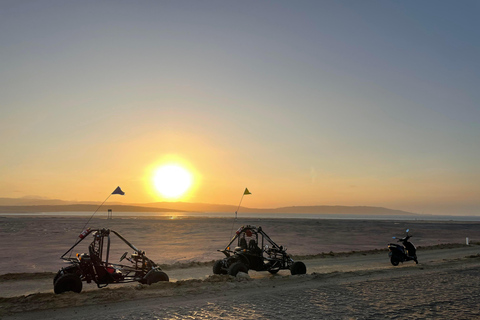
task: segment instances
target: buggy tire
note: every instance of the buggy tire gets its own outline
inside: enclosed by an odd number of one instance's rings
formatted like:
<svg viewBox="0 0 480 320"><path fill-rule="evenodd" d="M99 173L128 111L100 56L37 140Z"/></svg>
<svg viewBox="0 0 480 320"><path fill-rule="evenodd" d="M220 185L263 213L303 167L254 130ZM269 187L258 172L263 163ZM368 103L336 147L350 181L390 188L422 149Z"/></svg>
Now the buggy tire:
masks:
<svg viewBox="0 0 480 320"><path fill-rule="evenodd" d="M244 263L240 262L235 262L229 267L228 272L229 275L234 276L236 277L239 272L243 272L248 274L248 268Z"/></svg>
<svg viewBox="0 0 480 320"><path fill-rule="evenodd" d="M75 274L71 273L67 273L60 276L59 276L54 285L54 290L55 294L60 294L65 292L72 291L76 293L80 293L82 290L82 282L79 276Z"/></svg>
<svg viewBox="0 0 480 320"><path fill-rule="evenodd" d="M390 260L391 264L394 266L398 266L399 262L399 260L393 256L392 256Z"/></svg>
<svg viewBox="0 0 480 320"><path fill-rule="evenodd" d="M66 267L59 270L55 276L53 280L53 284L55 285L55 283L58 279L61 276L68 273L73 274L80 274L80 271L77 266L73 265Z"/></svg>
<svg viewBox="0 0 480 320"><path fill-rule="evenodd" d="M214 263L213 268L213 273L216 274L227 274L227 269L226 271L223 267L223 260L218 260Z"/></svg>
<svg viewBox="0 0 480 320"><path fill-rule="evenodd" d="M154 270L154 271L148 274L146 278L146 284L150 285L157 282L164 281L169 282L169 278L167 274L165 272L158 270Z"/></svg>
<svg viewBox="0 0 480 320"><path fill-rule="evenodd" d="M53 280L53 281L54 286L59 277L63 275L64 274L63 270L59 270L55 276Z"/></svg>
<svg viewBox="0 0 480 320"><path fill-rule="evenodd" d="M306 274L306 267L304 263L300 261L295 261L291 267L290 266L290 271L292 275L305 274Z"/></svg>
<svg viewBox="0 0 480 320"><path fill-rule="evenodd" d="M273 274L277 274L279 270L280 269L272 269L268 270L269 273L273 275Z"/></svg>

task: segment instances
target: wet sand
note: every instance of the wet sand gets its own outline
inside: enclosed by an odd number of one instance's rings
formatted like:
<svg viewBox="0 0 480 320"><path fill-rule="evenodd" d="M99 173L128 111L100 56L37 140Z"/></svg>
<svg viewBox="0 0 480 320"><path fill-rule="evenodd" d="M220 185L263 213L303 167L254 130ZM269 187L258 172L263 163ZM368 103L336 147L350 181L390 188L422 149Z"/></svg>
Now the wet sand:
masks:
<svg viewBox="0 0 480 320"><path fill-rule="evenodd" d="M312 272L306 275L292 276L282 272L276 275L250 276L243 274L236 278L228 276L210 276L203 280L185 280L167 283L158 283L151 286L142 285L86 291L80 294L70 293L59 295L45 293L13 298L0 298L0 315L4 319L80 319L101 317L105 319L471 319L480 317L478 306L480 299L480 256L477 254L455 259L446 259L445 249L432 250L434 258L419 264L407 263L395 268L384 263L377 268L362 269L356 266L359 258L375 261L379 256L386 261L386 256L379 254L358 254L346 258L355 271ZM480 246L474 246L474 251L480 251ZM331 262L340 258L332 257Z"/></svg>
<svg viewBox="0 0 480 320"><path fill-rule="evenodd" d="M333 220L310 221L290 219L257 220L278 244L287 245L289 251L307 264L307 276L290 276L287 270L273 276L267 273L254 272L235 278L224 276L212 276L211 260L223 257L215 250L223 247L229 239L232 219L123 219L109 222L112 229L116 229L137 246L147 251L147 255L154 260L175 261L175 253L182 264L171 265L165 269L173 281L149 286L134 284L97 289L92 283L80 294L68 293L56 296L52 291L52 274L62 265L58 258L69 247L84 223L84 219L60 218L0 218L0 243L17 250L3 251L1 259L0 297L0 318L5 319L78 319L101 317L107 319L365 319L413 319L424 318L447 319L472 319L480 316L477 306L480 301L480 246L475 242L479 237L480 224L473 222L379 221ZM407 227L411 229L414 243L418 246L419 266L410 261L394 268L388 261L386 246L393 234L399 235ZM466 235L475 243L469 246L464 245ZM238 221L237 225L254 224L250 221ZM13 269L25 273L8 275ZM99 225L107 222L100 219L92 222ZM333 253L310 257L302 256L322 253ZM457 243L453 245L437 246L442 243ZM31 270L48 273L33 274Z"/></svg>

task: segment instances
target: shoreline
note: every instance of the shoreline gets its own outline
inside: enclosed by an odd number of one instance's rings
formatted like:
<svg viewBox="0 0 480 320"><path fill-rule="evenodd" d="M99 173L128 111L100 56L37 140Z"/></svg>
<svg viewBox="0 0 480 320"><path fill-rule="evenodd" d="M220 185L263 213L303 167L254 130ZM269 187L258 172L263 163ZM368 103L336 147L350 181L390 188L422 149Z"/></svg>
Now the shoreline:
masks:
<svg viewBox="0 0 480 320"><path fill-rule="evenodd" d="M358 214L349 214L325 213L321 214L311 213L306 214L286 213L258 213L246 212L248 213L239 212L239 218L244 219L297 219L301 220L306 219L317 220L376 220L399 221L426 221L439 222L443 221L450 222L480 222L480 216L446 215L433 215L421 214L399 215L371 214L372 215ZM226 212L206 212L169 211L165 212L114 212L114 219L189 219L194 218L213 219L217 218L222 219L234 219L234 213ZM19 217L32 218L46 217L59 218L63 217L68 218L88 218L92 216L92 212L64 211L59 212L42 212L34 213L30 212L20 213L0 213L0 219L5 218ZM97 219L103 219L107 220L107 214L104 212L100 212L94 217Z"/></svg>
<svg viewBox="0 0 480 320"><path fill-rule="evenodd" d="M348 257L354 255L365 255L387 253L389 249L385 248L374 249L360 251L340 252L325 252L309 255L293 255L291 256L293 260L299 260L306 261L318 259L325 259L339 257ZM0 274L0 282L11 281L53 278L57 272L20 272L18 273L6 273ZM213 263L218 260L213 260L209 261L178 262L171 264L160 264L159 266L166 271L177 269L186 269L200 267L213 267ZM470 245L459 243L447 243L428 246L421 246L417 247L417 250L427 251L432 250L452 249L459 248L465 248L469 247L480 246L480 242L471 242Z"/></svg>
<svg viewBox="0 0 480 320"><path fill-rule="evenodd" d="M380 264L373 268L362 266L356 269L331 270L309 272L305 275L292 276L283 274L275 275L263 275L258 279L255 274L244 277L234 277L219 275L210 275L203 279L187 279L174 282L158 283L151 286L137 284L129 286L94 289L77 294L69 292L58 296L53 293L35 293L16 297L0 298L0 315L6 319L24 319L39 318L60 319L67 316L72 319L78 319L104 312L113 319L121 315L129 315L129 319L138 319L160 314L165 317L172 313L186 317L196 310L206 308L209 313L216 310L208 310L210 303L225 306L226 310L231 310L230 300L256 304L257 296L263 298L258 301L275 300L283 295L290 297L292 290L298 293L290 299L301 299L310 292L325 292L321 304L325 305L333 297L335 305L340 304L344 313L353 311L345 308L351 301L351 294L347 294L348 300L340 299L336 290L346 286L348 290L344 293L352 292L349 288L364 288L366 306L371 306L372 301L385 302L385 295L392 295L399 297L398 302L380 303L381 309L385 312L404 312L402 297L409 297L413 292L423 312L431 312L430 301L438 301L441 293L446 292L452 307L460 303L467 304L466 313L476 309L477 299L464 299L479 291L475 280L479 278L477 270L480 265L480 255L468 256L457 258L445 258L441 248L436 259L427 259L418 265L408 264L397 267L387 266ZM300 301L295 310L304 316L318 314L315 307ZM362 259L378 259L377 254L358 254L357 259L347 259L349 265L357 264ZM279 319L287 319L294 315L286 309ZM455 314L442 307L440 311L451 317ZM394 288L388 289L393 280L396 284ZM345 260L340 257L335 257L331 260ZM144 310L141 317L136 310ZM429 285L418 285L425 280ZM418 284L412 286L411 281ZM362 292L354 291L356 295ZM271 305L266 303L261 306Z"/></svg>
<svg viewBox="0 0 480 320"><path fill-rule="evenodd" d="M141 250L146 252L147 256L161 266L204 263L223 258L223 253L216 251L225 247L232 237L232 232L240 226L249 224L259 226L278 244L288 248L287 253L294 257L303 257L342 252L377 250L386 250L388 243L392 242L392 236L402 236L408 227L414 243L418 248L451 243L465 243L467 236L470 242L480 242L480 222L450 221L394 221L390 220L286 219L258 219L239 218L235 221L230 218L204 218L194 217L171 219L165 217L145 218L126 218L110 220L94 217L87 226L96 229L106 228L116 231ZM65 265L59 257L73 245L85 226L86 219L82 217L16 217L0 218L0 242L6 250L0 251L0 269L2 273L20 273L53 272ZM112 236L111 259L116 260L126 251L131 251L116 236ZM76 253L87 252L91 239L87 239L74 249Z"/></svg>

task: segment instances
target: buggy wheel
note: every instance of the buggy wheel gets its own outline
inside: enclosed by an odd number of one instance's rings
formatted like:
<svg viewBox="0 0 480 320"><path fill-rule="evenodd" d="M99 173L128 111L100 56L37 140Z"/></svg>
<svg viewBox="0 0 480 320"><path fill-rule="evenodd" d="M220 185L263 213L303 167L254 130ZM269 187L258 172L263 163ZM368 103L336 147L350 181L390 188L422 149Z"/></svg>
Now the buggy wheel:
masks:
<svg viewBox="0 0 480 320"><path fill-rule="evenodd" d="M267 271L271 274L277 274L279 270L280 269L271 269Z"/></svg>
<svg viewBox="0 0 480 320"><path fill-rule="evenodd" d="M150 285L157 282L164 281L168 282L169 281L169 277L168 276L165 272L158 270L153 270L153 271L149 273L146 277L146 284Z"/></svg>
<svg viewBox="0 0 480 320"><path fill-rule="evenodd" d="M393 255L390 260L392 265L394 266L398 266L399 262L399 260L397 260Z"/></svg>
<svg viewBox="0 0 480 320"><path fill-rule="evenodd" d="M74 265L73 265L66 267L59 270L55 276L53 280L53 284L55 285L55 283L58 279L61 276L68 273L73 274L80 274L80 271L78 267Z"/></svg>
<svg viewBox="0 0 480 320"><path fill-rule="evenodd" d="M248 274L248 268L244 263L240 262L235 262L230 266L228 270L228 274L232 276L236 276L239 272L243 272Z"/></svg>
<svg viewBox="0 0 480 320"><path fill-rule="evenodd" d="M215 262L213 266L213 273L216 274L227 274L227 269L226 271L223 267L223 260L219 260Z"/></svg>
<svg viewBox="0 0 480 320"><path fill-rule="evenodd" d="M63 271L64 270L59 270L55 276L53 280L53 282L54 286L56 282L60 276L64 274Z"/></svg>
<svg viewBox="0 0 480 320"><path fill-rule="evenodd" d="M290 269L292 275L302 274L306 274L306 267L304 263L300 261L296 261L298 262L294 262Z"/></svg>
<svg viewBox="0 0 480 320"><path fill-rule="evenodd" d="M82 289L82 282L79 276L75 274L71 273L67 273L60 276L59 276L54 285L54 291L56 294L60 294L64 292L71 291L78 293L80 293Z"/></svg>

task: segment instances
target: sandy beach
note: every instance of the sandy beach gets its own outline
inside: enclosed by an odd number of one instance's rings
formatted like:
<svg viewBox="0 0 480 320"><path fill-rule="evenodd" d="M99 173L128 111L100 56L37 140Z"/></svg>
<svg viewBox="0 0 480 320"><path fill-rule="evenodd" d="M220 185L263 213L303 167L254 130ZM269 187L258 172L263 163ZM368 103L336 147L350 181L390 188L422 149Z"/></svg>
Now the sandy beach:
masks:
<svg viewBox="0 0 480 320"><path fill-rule="evenodd" d="M275 219L254 221L264 227L275 240L287 246L290 253L307 264L307 275L291 276L287 270L274 276L263 272L253 272L236 278L211 275L212 260L223 257L216 250L225 245L229 238L232 219L121 219L112 221L94 220L92 225L110 224L110 228L117 230L137 246L145 250L150 258L164 264L164 269L170 277L171 283L160 283L149 286L137 284L113 285L100 290L93 284L85 285L81 294L68 293L56 296L53 292L52 276L62 264L58 257L71 245L85 219L50 217L33 218L5 217L0 220L2 245L16 250L2 251L0 283L0 316L4 319L59 319L67 317L73 319L101 316L107 319L307 319L412 319L425 318L448 319L471 319L480 316L477 306L479 301L480 248L475 239L479 238L480 225L475 222L458 222L334 220L317 220ZM408 226L415 237L411 239L418 247L419 265L409 261L394 268L388 260L386 246L391 240L392 234L399 235ZM470 236L473 245L465 245L465 236ZM253 223L239 220L238 224Z"/></svg>
<svg viewBox="0 0 480 320"><path fill-rule="evenodd" d="M249 277L245 275L235 278L227 276L209 276L202 280L192 279L151 285L134 285L126 287L88 290L80 294L70 293L55 295L51 293L40 293L24 296L0 299L1 319L81 319L100 316L106 319L316 319L453 319L472 319L480 316L477 306L479 301L480 259L478 253L461 258L445 259L457 249L440 249L431 251L431 256L418 265L407 263L399 267L388 266L384 254L358 254L347 257L324 259L323 264L338 270L330 271L311 272L302 276L291 276L283 272L274 276L254 273ZM468 247L469 252L480 252L480 246ZM309 268L316 261L304 260ZM191 273L200 272L191 268Z"/></svg>

